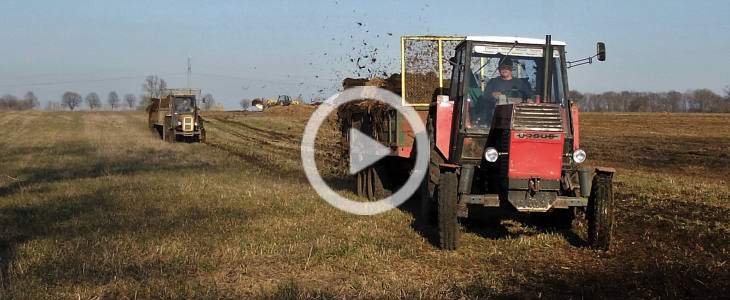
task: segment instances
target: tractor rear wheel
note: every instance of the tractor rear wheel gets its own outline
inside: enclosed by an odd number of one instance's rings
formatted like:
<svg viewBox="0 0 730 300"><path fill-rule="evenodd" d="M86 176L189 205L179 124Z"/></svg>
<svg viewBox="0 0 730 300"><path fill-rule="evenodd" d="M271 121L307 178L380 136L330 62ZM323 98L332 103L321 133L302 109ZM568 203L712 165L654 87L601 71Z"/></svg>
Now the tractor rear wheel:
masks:
<svg viewBox="0 0 730 300"><path fill-rule="evenodd" d="M440 174L440 178L437 192L438 198L438 227L440 247L446 250L455 250L458 238L457 201L458 196L457 191L458 180L455 171L445 171Z"/></svg>
<svg viewBox="0 0 730 300"><path fill-rule="evenodd" d="M608 250L610 245L611 240L613 233L613 211L614 197L612 189L612 180L613 174L606 172L597 172L593 179L591 192L589 197L586 217L588 222L588 243L590 247L602 250Z"/></svg>
<svg viewBox="0 0 730 300"><path fill-rule="evenodd" d="M387 171L384 167L381 162L379 162L357 173L357 192L358 196L365 197L369 200L376 200L387 197L388 195L383 183L387 181Z"/></svg>
<svg viewBox="0 0 730 300"><path fill-rule="evenodd" d="M365 189L366 181L365 183L366 177L366 170L362 170L356 174L356 178L357 184L356 191L357 195L361 197L365 197L365 193L366 193Z"/></svg>

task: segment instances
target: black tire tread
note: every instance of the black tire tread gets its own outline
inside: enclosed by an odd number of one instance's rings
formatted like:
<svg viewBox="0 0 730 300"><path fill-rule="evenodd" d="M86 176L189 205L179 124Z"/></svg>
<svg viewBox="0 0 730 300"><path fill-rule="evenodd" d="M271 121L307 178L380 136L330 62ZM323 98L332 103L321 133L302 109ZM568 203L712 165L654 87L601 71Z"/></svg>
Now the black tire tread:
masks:
<svg viewBox="0 0 730 300"><path fill-rule="evenodd" d="M455 250L457 246L458 234L457 203L457 189L458 181L456 173L452 171L448 171L440 174L440 181L438 187L438 227L440 247L446 250Z"/></svg>
<svg viewBox="0 0 730 300"><path fill-rule="evenodd" d="M440 171L440 164L444 162L443 159L436 149L433 119L429 118L426 123L430 145L430 156L427 175L426 173L422 187L421 196L421 208L420 217L424 226L434 225L437 221L436 208L437 187L439 183Z"/></svg>
<svg viewBox="0 0 730 300"><path fill-rule="evenodd" d="M613 174L598 172L593 179L591 193L588 203L587 217L588 223L588 245L595 249L604 250L609 249L613 233L613 209L614 199L612 187L612 178Z"/></svg>

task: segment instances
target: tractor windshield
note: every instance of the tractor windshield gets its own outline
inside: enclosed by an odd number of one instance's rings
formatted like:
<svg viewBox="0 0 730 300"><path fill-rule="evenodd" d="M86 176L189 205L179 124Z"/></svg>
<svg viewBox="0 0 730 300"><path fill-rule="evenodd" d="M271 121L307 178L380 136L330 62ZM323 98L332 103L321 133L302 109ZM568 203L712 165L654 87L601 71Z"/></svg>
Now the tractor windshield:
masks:
<svg viewBox="0 0 730 300"><path fill-rule="evenodd" d="M174 97L173 100L173 108L175 113L190 113L194 112L195 104L195 98L191 96L192 97Z"/></svg>
<svg viewBox="0 0 730 300"><path fill-rule="evenodd" d="M542 46L528 47L524 46L484 45L477 44L473 48L467 76L471 76L466 96L469 113L467 127L471 128L488 129L491 125L493 114L496 105L525 102L532 103L554 103L563 104L564 100L562 73L562 64L558 49L554 51L554 65L551 96L547 101L541 99L544 62Z"/></svg>

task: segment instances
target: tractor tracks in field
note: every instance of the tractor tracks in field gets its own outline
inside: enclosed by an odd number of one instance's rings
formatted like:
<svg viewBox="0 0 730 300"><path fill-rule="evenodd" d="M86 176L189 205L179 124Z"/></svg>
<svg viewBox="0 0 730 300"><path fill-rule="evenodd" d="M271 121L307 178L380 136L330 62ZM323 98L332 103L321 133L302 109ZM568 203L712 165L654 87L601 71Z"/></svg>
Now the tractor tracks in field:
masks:
<svg viewBox="0 0 730 300"><path fill-rule="evenodd" d="M240 126L247 129L254 131L258 134L264 134L273 140L280 141L298 139L300 138L290 134L260 128L249 125L243 122L230 120L231 119L217 119L217 120L230 125L236 126Z"/></svg>
<svg viewBox="0 0 730 300"><path fill-rule="evenodd" d="M269 172L285 175L291 179L304 180L299 161L299 151L300 139L296 136L267 129L262 129L237 121L222 119L213 117L208 119L207 128L208 132L205 144L239 158L248 164Z"/></svg>

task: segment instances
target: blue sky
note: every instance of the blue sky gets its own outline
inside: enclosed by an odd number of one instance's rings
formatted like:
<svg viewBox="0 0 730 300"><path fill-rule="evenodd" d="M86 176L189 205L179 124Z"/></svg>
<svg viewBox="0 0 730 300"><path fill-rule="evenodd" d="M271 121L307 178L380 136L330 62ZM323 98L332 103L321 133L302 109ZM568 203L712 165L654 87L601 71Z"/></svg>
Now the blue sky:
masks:
<svg viewBox="0 0 730 300"><path fill-rule="evenodd" d="M442 1L438 3L374 1L181 1L0 1L0 94L13 94L20 97L28 91L34 91L41 101L58 100L65 91L74 91L84 95L96 91L104 101L109 92L141 94L141 82L146 75L155 74L165 79L171 87L184 87L186 83L186 61L189 54L192 58L192 85L210 93L228 109L236 109L239 99L261 97L274 98L279 94L302 95L306 98L327 96L339 88L342 78L366 74L348 59L365 54L375 55L377 62L368 66L375 72L394 72L399 70L399 37L403 35L500 35L542 37L546 34L568 43L568 59L576 59L592 54L597 40L607 43L608 61L570 69L570 88L584 92L621 91L660 91L708 88L719 93L730 83L730 1L520 1Z"/></svg>

